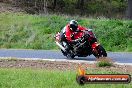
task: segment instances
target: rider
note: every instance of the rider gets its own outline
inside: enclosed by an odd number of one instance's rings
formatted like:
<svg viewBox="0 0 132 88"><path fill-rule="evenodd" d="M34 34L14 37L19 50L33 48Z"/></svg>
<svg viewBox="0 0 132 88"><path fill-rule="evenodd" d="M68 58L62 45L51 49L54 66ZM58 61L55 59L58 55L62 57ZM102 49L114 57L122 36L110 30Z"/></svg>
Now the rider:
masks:
<svg viewBox="0 0 132 88"><path fill-rule="evenodd" d="M68 51L70 48L70 46L68 46L76 43L82 40L81 39L82 35L81 37L80 34L82 31L88 29L77 24L79 23L75 20L71 20L62 30L60 34L60 37L61 41L64 41L68 43L67 46L66 50Z"/></svg>

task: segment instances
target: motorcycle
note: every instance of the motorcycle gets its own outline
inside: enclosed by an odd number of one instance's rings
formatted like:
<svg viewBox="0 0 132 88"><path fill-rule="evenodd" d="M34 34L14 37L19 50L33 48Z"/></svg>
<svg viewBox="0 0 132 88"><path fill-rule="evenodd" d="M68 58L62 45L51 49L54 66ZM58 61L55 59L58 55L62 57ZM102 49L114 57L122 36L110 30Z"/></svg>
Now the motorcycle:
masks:
<svg viewBox="0 0 132 88"><path fill-rule="evenodd" d="M55 36L55 41L56 45L58 45L60 47L61 51L65 57L66 56L68 58L72 59L76 56L81 57L85 57L89 56L93 54L96 58L105 57L107 57L107 54L104 48L98 43L95 35L92 31L92 29L88 29L84 31L79 31L80 38L79 36L80 41L79 41L75 44L70 45L67 41L60 41L60 32L58 32ZM67 53L66 46L67 48L67 44L71 47L69 51Z"/></svg>

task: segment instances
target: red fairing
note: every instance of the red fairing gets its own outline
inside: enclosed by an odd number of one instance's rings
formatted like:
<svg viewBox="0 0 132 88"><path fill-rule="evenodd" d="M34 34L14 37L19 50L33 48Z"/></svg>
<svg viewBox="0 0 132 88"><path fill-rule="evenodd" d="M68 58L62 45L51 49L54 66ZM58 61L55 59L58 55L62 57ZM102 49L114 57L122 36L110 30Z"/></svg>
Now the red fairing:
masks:
<svg viewBox="0 0 132 88"><path fill-rule="evenodd" d="M92 31L89 31L90 36L94 38L95 37Z"/></svg>
<svg viewBox="0 0 132 88"><path fill-rule="evenodd" d="M70 31L69 23L66 27L66 38L69 42L72 41L72 37L71 39L72 35L74 35L74 39L77 39L82 37L83 36L83 32L73 32L71 29ZM87 29L79 25L78 28L78 30L85 30Z"/></svg>
<svg viewBox="0 0 132 88"><path fill-rule="evenodd" d="M99 44L96 42L92 44L92 49L95 49Z"/></svg>

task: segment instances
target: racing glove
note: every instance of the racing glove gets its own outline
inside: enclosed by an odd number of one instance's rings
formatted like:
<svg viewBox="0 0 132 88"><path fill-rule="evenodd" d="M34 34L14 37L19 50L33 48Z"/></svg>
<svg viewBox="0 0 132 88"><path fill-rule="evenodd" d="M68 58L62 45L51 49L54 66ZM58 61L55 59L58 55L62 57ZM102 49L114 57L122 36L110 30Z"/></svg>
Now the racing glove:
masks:
<svg viewBox="0 0 132 88"><path fill-rule="evenodd" d="M82 39L80 38L78 39L72 40L71 43L74 44L79 43L77 42L82 42Z"/></svg>

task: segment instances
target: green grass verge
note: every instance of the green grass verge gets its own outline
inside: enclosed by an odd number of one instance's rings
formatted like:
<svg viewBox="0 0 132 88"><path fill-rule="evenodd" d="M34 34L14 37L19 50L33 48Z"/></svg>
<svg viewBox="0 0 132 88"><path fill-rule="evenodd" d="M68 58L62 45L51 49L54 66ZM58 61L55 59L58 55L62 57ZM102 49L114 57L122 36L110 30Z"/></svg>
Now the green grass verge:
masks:
<svg viewBox="0 0 132 88"><path fill-rule="evenodd" d="M97 37L99 41L104 47L107 51L132 51L132 21L119 20L111 19L107 19L103 18L99 19L93 19L89 18L81 17L76 16L74 17L63 15L48 15L50 14L44 15L30 15L22 13L0 13L0 48L14 48L33 49L58 49L54 42L54 38L53 38L56 32L60 31L60 27L61 28L67 24L71 19L75 19L78 20L79 24L89 28L92 28Z"/></svg>
<svg viewBox="0 0 132 88"><path fill-rule="evenodd" d="M72 71L60 71L54 70L56 71L50 70L44 70L40 69L42 70L25 69L12 69L0 68L0 88L78 88L82 87L83 88L107 88L105 87L112 88L131 88L132 84L132 83L128 84L89 84L82 86L78 85L76 82L76 72ZM98 73L117 73L115 72L111 72L101 71L97 71L99 72L95 71Z"/></svg>
<svg viewBox="0 0 132 88"><path fill-rule="evenodd" d="M111 59L109 58L99 58L97 61L96 66L99 67L107 67L108 66L109 67L113 65L113 63Z"/></svg>
<svg viewBox="0 0 132 88"><path fill-rule="evenodd" d="M100 67L112 66L112 63L105 61L99 61L99 63L98 61L96 65L99 67Z"/></svg>

